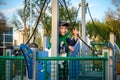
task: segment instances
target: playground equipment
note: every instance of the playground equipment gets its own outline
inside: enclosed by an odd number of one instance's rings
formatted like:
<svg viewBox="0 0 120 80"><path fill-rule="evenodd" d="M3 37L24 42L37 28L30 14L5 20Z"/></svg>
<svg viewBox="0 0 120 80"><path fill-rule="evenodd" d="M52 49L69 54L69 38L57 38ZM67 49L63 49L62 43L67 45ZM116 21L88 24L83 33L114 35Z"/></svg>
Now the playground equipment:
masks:
<svg viewBox="0 0 120 80"><path fill-rule="evenodd" d="M46 65L46 69L45 67L46 71L46 75L50 75L51 71L51 68L54 68L50 66L52 65L50 61L47 61L46 64L43 62L46 62L43 60L39 60L38 59L37 64L34 62L36 62L36 58L35 57L36 52L37 51L33 52L32 51L27 45L23 44L21 46L21 50L25 59L27 67L28 73L28 75L29 79L33 79L35 76L36 78L36 74L34 77L32 73L34 68L35 70L36 68L35 72L36 70L39 72L36 72L33 74L37 73L37 77L36 79L35 77L35 80L38 79L39 80L39 79L44 80L47 78L44 78L45 74L45 70L44 69L45 65ZM80 70L79 66L80 67L79 61L75 60L73 61L69 61L69 65L71 70L70 69L70 79L72 79L71 76L73 76L74 71L76 71L75 72L74 76L75 75L78 77L77 75L79 75ZM80 42L77 42L77 43L74 48L75 48L75 51L72 53L70 53L70 57L76 57L79 53L80 46ZM38 52L37 56L42 58L49 57L51 56L48 56L48 51L40 51L42 52ZM38 67L33 68L33 65L38 65L36 66ZM47 80L50 80L50 76L46 76L48 77ZM31 56L33 55L35 59L34 60ZM56 65L58 64L53 64ZM77 67L72 67L75 66ZM74 70L73 72L72 69Z"/></svg>
<svg viewBox="0 0 120 80"><path fill-rule="evenodd" d="M58 77L67 77L67 79L65 80L116 80L116 72L117 54L115 53L119 53L119 50L115 48L115 40L113 35L111 35L110 40L110 42L102 43L92 43L90 44L94 47L91 49L95 49L95 46L99 46L100 47L100 51L94 52L96 51L90 51L93 53L88 56L85 55L88 53L84 53L84 56L81 56L79 55L81 51L80 50L80 45L79 40L77 43L75 47L74 46L75 50L73 53L71 53L70 57L59 57L57 56L58 48L57 49L58 43L58 28L55 26L58 26L58 18L59 20L58 13L58 0L53 0L53 7L54 7L52 11L53 14L52 19L52 40L52 45L51 56L49 56L49 54L47 50L40 51L39 52L37 47L34 43L33 46L31 46L24 44L23 43L20 47L23 54L23 56L22 57L18 56L17 57L7 56L0 56L0 74L1 78L0 80L27 80L25 79L34 80L58 80ZM66 74L62 73L59 73L62 71L58 70L58 63L63 61L63 60L67 63L61 63L63 67L66 66L68 66L65 68L61 70L67 71L66 72ZM6 63L4 63L9 61L13 62L11 64L13 65L14 63L14 67L10 67L10 65L6 65ZM10 74L9 72L8 74L6 70L6 68L10 68L7 70L11 70ZM24 60L26 64L24 67ZM28 74L26 75L25 76L25 71ZM97 54L100 53L101 53L101 55ZM19 66L19 68L16 67ZM28 68L27 69L27 70L24 69ZM47 42L46 40L45 42ZM85 52L84 50L83 52ZM7 78L6 76L7 75Z"/></svg>
<svg viewBox="0 0 120 80"><path fill-rule="evenodd" d="M77 58L78 54L80 47L79 49L79 44L78 42L76 48L75 52L71 53L71 56L67 58L63 57L48 57L48 52L46 51L39 52L38 55L39 55L38 58L40 64L37 64L39 69L41 69L36 71L43 71L37 76L40 76L40 80L41 79L50 80L50 77L53 76L55 77L55 75L51 75L51 69L54 69L54 67L49 66L52 65L50 62L51 61L56 60L54 61L58 60L57 61L65 60L69 62L69 66L68 70L69 72L69 76L68 75L64 75L69 77L68 78L70 80L78 80L82 78L82 80L86 79L93 80L93 79L98 80L110 80L114 79L116 80L116 74L113 73L116 73L116 65L113 65L113 63L116 63L116 59L117 55L111 55L117 53L116 52L117 50L115 52L115 53L112 51L111 53L111 51L112 48L113 50L113 46L109 43L111 42L108 42L104 43L91 43L91 44L94 48L96 45L101 47L101 54L96 54L98 56L92 55L92 57L88 56L90 57L78 57ZM84 61L84 60L88 61L88 59L90 63L89 64L87 63L84 65L82 65L82 61ZM57 65L58 64L54 64L53 65ZM38 78L39 80L39 77L37 77ZM109 48L110 48L111 48L110 50ZM95 54L95 52L93 53ZM63 75L62 73L61 75ZM99 61L100 60L102 61ZM67 72L67 69L66 70ZM83 70L85 71L82 71Z"/></svg>
<svg viewBox="0 0 120 80"><path fill-rule="evenodd" d="M117 58L119 51L119 49L115 47L112 48L112 45L108 42L104 43L100 43L92 42L91 44L93 47L98 46L100 47L100 51L95 54L97 55L85 56L79 56L79 53L76 52L79 52L79 45L77 45L75 52L76 54L73 55L73 54L69 57L52 57L48 56L48 51L39 51L38 52L37 47L32 47L31 49L30 46L23 44L22 43L21 48L23 52L24 57L14 56L0 56L0 70L1 80L24 80L28 77L28 79L34 80L51 80L51 76L52 77L56 77L55 75L59 73L55 71L53 75L51 72L52 69L56 69L54 66L58 64L53 64L50 62L54 61L58 62L63 60L67 61L69 66L64 70L68 71L68 75L61 74L61 76L67 76L68 78L68 80L105 80L116 80L116 64L119 59ZM25 67L23 62L24 62L25 59L27 70L28 75L27 77L24 72L25 72ZM13 66L9 67L5 62L8 62L9 61L13 62L10 64ZM11 74L4 70L9 70L11 70ZM79 43L80 42L76 43L79 44ZM113 42L115 45L114 41ZM19 67L16 66L18 65ZM36 54L36 58L35 56ZM13 65L14 63L14 67ZM52 78L54 80L56 79L54 79ZM100 53L102 54L99 54ZM7 69L8 68L10 69Z"/></svg>

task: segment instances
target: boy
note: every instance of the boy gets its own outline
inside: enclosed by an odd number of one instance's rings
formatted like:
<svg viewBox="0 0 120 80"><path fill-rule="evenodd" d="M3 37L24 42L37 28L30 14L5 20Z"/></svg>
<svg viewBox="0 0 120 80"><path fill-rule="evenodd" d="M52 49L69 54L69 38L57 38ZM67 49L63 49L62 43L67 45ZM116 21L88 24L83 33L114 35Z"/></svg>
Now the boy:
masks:
<svg viewBox="0 0 120 80"><path fill-rule="evenodd" d="M69 34L68 30L69 24L65 22L59 22L59 52L59 56L62 56L60 54L62 54L66 56L63 57L68 56L69 56L69 52L68 54L69 51L73 52L74 50L75 49L71 46L74 46L76 43L78 38L78 34L79 34L77 30L78 29L73 29L73 33L74 35L72 39L70 37L69 39ZM50 42L48 46L48 49L52 48L51 47L51 39ZM66 54L67 54L68 55L66 55Z"/></svg>
<svg viewBox="0 0 120 80"><path fill-rule="evenodd" d="M66 56L69 56L69 51L73 52L74 50L75 49L71 46L74 46L76 44L78 37L78 33L77 29L73 29L73 33L74 35L73 39L69 38L69 34L68 30L69 24L65 22L60 22L59 25L59 51L60 57L63 53L64 55L67 54Z"/></svg>
<svg viewBox="0 0 120 80"><path fill-rule="evenodd" d="M69 38L69 34L68 30L69 24L65 22L60 22L59 25L59 57L68 57L69 55L69 51L73 52L74 50L75 49L71 46L74 46L76 44L78 37L78 33L77 29L73 29L73 33L74 35L73 39ZM59 71L59 74L58 77L59 75L58 79L61 80L68 80L68 62L63 60L64 61L59 61L58 67Z"/></svg>

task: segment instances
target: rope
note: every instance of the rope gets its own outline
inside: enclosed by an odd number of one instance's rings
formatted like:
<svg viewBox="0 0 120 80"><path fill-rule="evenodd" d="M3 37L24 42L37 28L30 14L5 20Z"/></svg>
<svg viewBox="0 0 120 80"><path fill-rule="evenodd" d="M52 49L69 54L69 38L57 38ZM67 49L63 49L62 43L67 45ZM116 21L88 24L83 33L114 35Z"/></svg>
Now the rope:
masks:
<svg viewBox="0 0 120 80"><path fill-rule="evenodd" d="M107 41L107 39L103 37L105 36L101 34L99 30L98 30L92 17L90 11L89 7L86 8L88 8L88 12L93 24L95 28L102 38L106 41Z"/></svg>
<svg viewBox="0 0 120 80"><path fill-rule="evenodd" d="M41 18L44 7L47 0L45 0L41 9L41 11L39 16L34 30L32 34L26 43L27 45L29 42L32 38L38 26L40 18Z"/></svg>
<svg viewBox="0 0 120 80"><path fill-rule="evenodd" d="M65 0L63 0L63 1L65 5L66 10L68 15L68 17L70 21L70 22L73 26L73 28L72 27L70 31L71 33L72 29L74 29L74 26L76 24L76 20L75 19L74 25L72 23L68 10L68 8L67 8ZM93 51L96 51L90 47L78 34L79 39L90 49ZM77 13L78 13L80 6L77 11ZM76 13L76 17L77 19L77 15Z"/></svg>
<svg viewBox="0 0 120 80"><path fill-rule="evenodd" d="M90 49L95 52L97 50L95 50L86 43L78 34L79 39Z"/></svg>
<svg viewBox="0 0 120 80"><path fill-rule="evenodd" d="M63 0L65 6L66 12L67 10L68 17L70 21L70 23L73 27L72 21L70 17L69 11L68 10L65 0Z"/></svg>
<svg viewBox="0 0 120 80"><path fill-rule="evenodd" d="M80 4L77 10L76 15L76 16L73 26L74 27L76 23L78 14L80 8Z"/></svg>

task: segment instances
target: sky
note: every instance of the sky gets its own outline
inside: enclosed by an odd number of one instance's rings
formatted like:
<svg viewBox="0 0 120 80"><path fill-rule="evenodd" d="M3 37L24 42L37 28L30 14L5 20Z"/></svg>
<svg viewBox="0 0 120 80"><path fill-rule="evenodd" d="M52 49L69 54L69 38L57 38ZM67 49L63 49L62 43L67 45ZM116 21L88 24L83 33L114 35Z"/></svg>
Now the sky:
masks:
<svg viewBox="0 0 120 80"><path fill-rule="evenodd" d="M114 10L116 8L112 5L112 1L110 0L86 0L86 1L89 5L89 7L92 17L97 19L102 20L104 19L105 11L107 11L109 7L110 8ZM7 18L13 17L11 16L14 14L16 14L16 10L19 9L23 8L23 4L24 0L0 0L0 3L2 3L2 5L0 5L0 12L2 12L6 17ZM72 2L72 6L78 7L78 4L81 3L81 0L71 0ZM90 20L90 18L87 12L86 16L86 20ZM81 17L81 9L79 12L79 17Z"/></svg>
<svg viewBox="0 0 120 80"><path fill-rule="evenodd" d="M115 6L112 4L112 0L86 0L86 1L88 4L91 14L94 20L95 19L99 19L101 21L104 19L105 13L110 7L112 10L115 10ZM81 4L81 0L72 0L75 6L77 5L77 7L80 2ZM87 10L86 16L86 20L91 20L89 16L88 12ZM79 12L80 17L81 19L81 9Z"/></svg>
<svg viewBox="0 0 120 80"><path fill-rule="evenodd" d="M2 12L6 17L7 18L13 17L11 16L14 14L15 14L17 9L23 8L23 0L0 0L1 5L0 6L0 12Z"/></svg>
<svg viewBox="0 0 120 80"><path fill-rule="evenodd" d="M113 9L114 11L115 8L113 4L112 6L112 0L86 0L87 4L88 3L91 14L93 18L93 19L97 19L101 21L104 19L105 13L109 8ZM16 14L16 10L19 9L23 8L24 4L23 6L24 0L0 0L0 5L1 3L0 8L0 12L1 12L5 15L6 19L12 18L13 15ZM81 0L71 0L72 2L72 6L78 7L79 3L81 3ZM88 11L86 14L86 21L91 20L88 14ZM78 19L81 19L81 7L79 13Z"/></svg>

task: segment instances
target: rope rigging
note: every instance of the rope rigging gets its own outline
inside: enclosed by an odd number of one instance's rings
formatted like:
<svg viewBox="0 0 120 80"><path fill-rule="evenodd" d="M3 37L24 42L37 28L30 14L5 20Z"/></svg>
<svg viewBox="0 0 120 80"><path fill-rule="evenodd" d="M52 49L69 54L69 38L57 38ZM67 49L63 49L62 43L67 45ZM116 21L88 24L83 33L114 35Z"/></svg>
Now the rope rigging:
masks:
<svg viewBox="0 0 120 80"><path fill-rule="evenodd" d="M37 28L41 17L42 17L42 13L44 9L44 7L46 3L47 2L47 6L50 2L50 0L48 2L46 1L48 0L45 0L41 9L40 14L38 18L37 22L32 34L26 43L27 45L32 38ZM46 10L46 9L45 8L45 10Z"/></svg>
<svg viewBox="0 0 120 80"><path fill-rule="evenodd" d="M69 21L70 19L70 23L73 27L72 21L70 17L70 15L66 4L65 0L63 0L65 7L66 11L68 15Z"/></svg>
<svg viewBox="0 0 120 80"><path fill-rule="evenodd" d="M40 14L38 18L37 22L32 34L26 43L27 45L33 36L38 26L40 19L42 15L43 9L44 11L44 7L46 4L47 1L47 6L50 2L50 0L49 1L48 3L47 0L45 0L41 9ZM63 0L63 2L65 6L66 12L67 10L68 17L70 21L70 22L73 27L71 28L69 34L72 30L72 29L76 28L74 27L76 23L78 14L80 7L80 5L78 8L76 13L76 17L74 23L72 23L72 20L71 20L69 12L66 4L65 0ZM88 45L78 34L79 39L89 48L93 51L96 51ZM61 2L60 0L59 2L63 8L63 6ZM45 10L46 10L46 9L45 8Z"/></svg>
<svg viewBox="0 0 120 80"><path fill-rule="evenodd" d="M61 0L58 0L62 8L63 7L64 7Z"/></svg>
<svg viewBox="0 0 120 80"><path fill-rule="evenodd" d="M65 4L65 8L67 12L68 16L69 19L71 24L73 27L74 28L71 28L70 32L73 31L71 30L75 28L74 27L75 23L76 25L76 18L73 26L73 23L72 25L72 20L71 20L67 6L65 0L63 0L64 4ZM79 39L90 49L93 51L96 51L88 45L78 34ZM78 7L77 14L78 12L80 7L79 5L79 9ZM77 19L77 15L76 13L76 17Z"/></svg>
<svg viewBox="0 0 120 80"><path fill-rule="evenodd" d="M104 39L104 34L103 36L99 30L98 30L96 25L94 21L90 12L90 10L88 6L87 5L88 12L93 24L95 28L102 38L106 41L108 40L105 38Z"/></svg>
<svg viewBox="0 0 120 80"><path fill-rule="evenodd" d="M78 13L80 8L80 4L77 10L76 14L75 18L76 17L74 22L73 27L75 26L77 19Z"/></svg>

